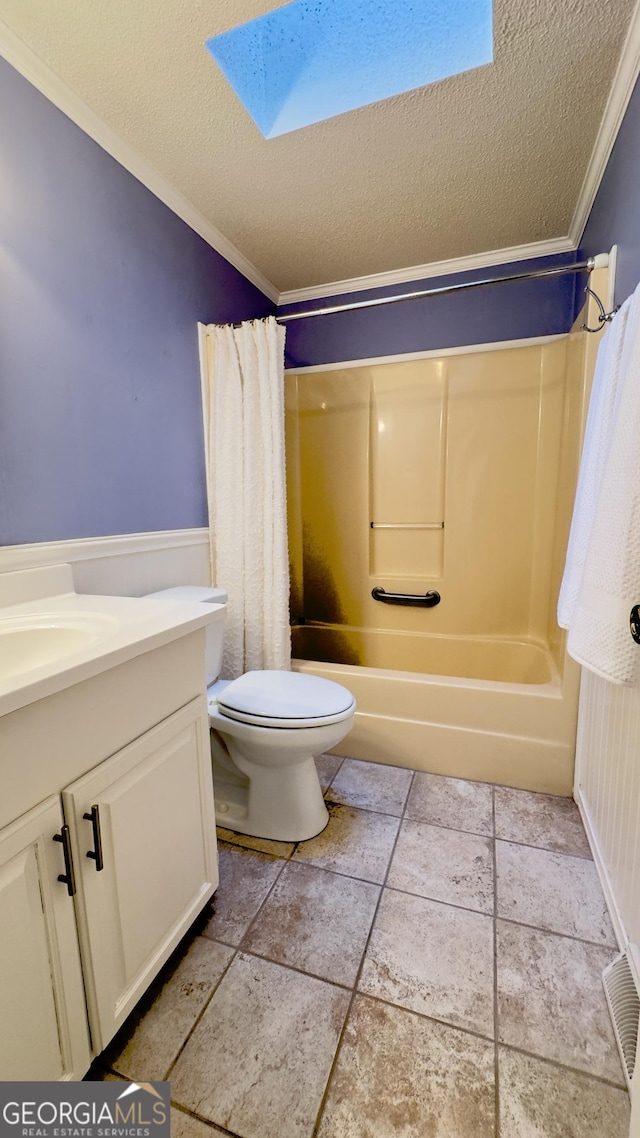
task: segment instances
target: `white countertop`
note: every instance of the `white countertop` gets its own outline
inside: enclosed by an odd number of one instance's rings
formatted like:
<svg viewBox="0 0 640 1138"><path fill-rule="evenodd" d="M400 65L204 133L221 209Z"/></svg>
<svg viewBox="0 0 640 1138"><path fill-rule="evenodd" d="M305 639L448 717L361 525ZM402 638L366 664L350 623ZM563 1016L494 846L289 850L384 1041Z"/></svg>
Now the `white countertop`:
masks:
<svg viewBox="0 0 640 1138"><path fill-rule="evenodd" d="M181 601L78 594L73 591L71 571L66 565L0 575L0 642L4 633L20 633L20 629L58 628L71 630L70 637L79 629L79 640L88 640L61 656L33 666L22 666L14 673L6 667L0 676L0 715L4 715L94 676L152 649L157 648L225 617L225 605ZM52 588L67 587L71 584L71 591L47 592Z"/></svg>

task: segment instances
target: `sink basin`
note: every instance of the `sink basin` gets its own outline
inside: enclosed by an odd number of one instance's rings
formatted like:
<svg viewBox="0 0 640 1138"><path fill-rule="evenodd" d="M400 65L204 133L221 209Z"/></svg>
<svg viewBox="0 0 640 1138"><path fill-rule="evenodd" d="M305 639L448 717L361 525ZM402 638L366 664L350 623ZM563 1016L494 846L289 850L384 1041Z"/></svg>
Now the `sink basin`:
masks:
<svg viewBox="0 0 640 1138"><path fill-rule="evenodd" d="M186 600L165 600L76 593L70 565L60 564L0 573L0 720L6 715L126 664L149 652L166 648L184 637L198 634L204 646L204 626L224 618L224 605L204 605Z"/></svg>
<svg viewBox="0 0 640 1138"><path fill-rule="evenodd" d="M75 613L43 613L26 616L0 618L0 680L26 673L80 652L115 629L119 622L107 614L85 614Z"/></svg>

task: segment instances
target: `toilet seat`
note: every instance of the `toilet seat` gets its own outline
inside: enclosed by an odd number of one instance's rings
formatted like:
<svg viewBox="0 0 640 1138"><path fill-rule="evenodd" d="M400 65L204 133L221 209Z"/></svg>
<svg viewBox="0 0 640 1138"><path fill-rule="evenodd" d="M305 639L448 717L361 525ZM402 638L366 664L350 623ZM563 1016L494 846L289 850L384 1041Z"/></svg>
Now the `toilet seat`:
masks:
<svg viewBox="0 0 640 1138"><path fill-rule="evenodd" d="M351 693L340 684L311 675L275 670L250 671L226 685L218 694L218 709L222 716L250 725L291 729L298 729L323 726L339 722L351 716L355 708L355 701Z"/></svg>

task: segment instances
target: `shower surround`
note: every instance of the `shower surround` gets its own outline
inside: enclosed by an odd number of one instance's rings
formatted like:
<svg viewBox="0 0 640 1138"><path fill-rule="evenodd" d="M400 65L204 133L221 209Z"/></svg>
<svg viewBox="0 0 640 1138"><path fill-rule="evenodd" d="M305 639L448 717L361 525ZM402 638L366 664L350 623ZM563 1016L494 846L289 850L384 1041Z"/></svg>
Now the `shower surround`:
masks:
<svg viewBox="0 0 640 1138"><path fill-rule="evenodd" d="M598 338L577 330L565 336L427 353L422 357L290 371L286 377L288 480L294 667L344 683L358 699L356 726L343 747L353 757L554 793L572 793L579 670L568 657L555 614L569 528L583 424ZM436 589L441 602L431 608L382 604L371 596L376 586L393 593L423 594Z"/></svg>

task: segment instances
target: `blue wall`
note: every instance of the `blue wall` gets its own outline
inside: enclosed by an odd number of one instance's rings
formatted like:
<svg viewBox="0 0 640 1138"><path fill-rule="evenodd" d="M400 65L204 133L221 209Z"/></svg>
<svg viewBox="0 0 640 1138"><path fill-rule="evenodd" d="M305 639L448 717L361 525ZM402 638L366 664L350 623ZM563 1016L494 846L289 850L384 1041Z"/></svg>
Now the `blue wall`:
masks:
<svg viewBox="0 0 640 1138"><path fill-rule="evenodd" d="M586 279L581 273L561 277L492 285L463 292L294 322L287 324L287 367L345 361L567 332L572 325ZM427 288L435 288L461 282L531 271L535 269L575 263L576 253L555 256L495 266L488 269L407 283L392 288L372 290L283 307L278 312L298 311Z"/></svg>
<svg viewBox="0 0 640 1138"><path fill-rule="evenodd" d="M634 290L640 278L640 84L636 84L602 180L581 242L583 251L588 255L607 252L614 244L618 244L618 259L616 272L615 301L619 304Z"/></svg>
<svg viewBox="0 0 640 1138"><path fill-rule="evenodd" d="M232 322L272 313L272 303L12 68L0 58L0 154L0 545L17 543L200 526L207 524L196 322Z"/></svg>

